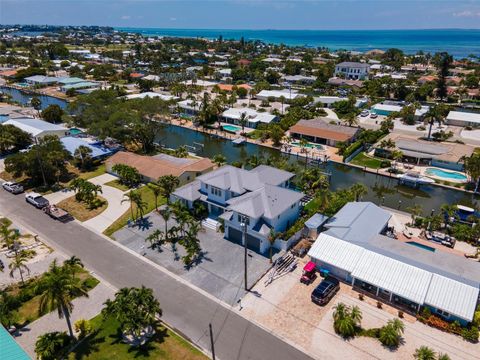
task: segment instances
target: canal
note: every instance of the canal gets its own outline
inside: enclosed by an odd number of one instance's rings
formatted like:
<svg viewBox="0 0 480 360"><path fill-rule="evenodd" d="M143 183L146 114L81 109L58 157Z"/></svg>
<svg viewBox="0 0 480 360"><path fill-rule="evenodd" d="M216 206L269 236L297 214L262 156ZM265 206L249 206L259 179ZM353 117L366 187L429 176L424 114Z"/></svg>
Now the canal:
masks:
<svg viewBox="0 0 480 360"><path fill-rule="evenodd" d="M30 100L35 96L39 98L41 102L41 108L42 110L51 105L57 105L64 109L66 108L68 104L65 100L50 96L46 95L33 95L15 88L0 86L0 92L11 96L12 101L14 101L22 105L29 105Z"/></svg>
<svg viewBox="0 0 480 360"><path fill-rule="evenodd" d="M323 168L332 174L331 179L331 189L334 190L348 187L357 183L364 183L368 188L368 194L362 199L403 211L416 204L421 205L425 214L430 214L432 209L438 210L444 203L455 204L460 204L472 207L477 205L478 197L462 191L444 188L437 186L424 186L419 189L415 189L399 184L397 179L365 172L360 169L332 162L328 162ZM249 143L238 147L233 145L231 141L220 138L190 129L172 125L166 125L160 132L157 138L158 143L174 149L183 145L196 146L198 155L212 158L215 154L223 154L229 163L235 161L244 161L253 154L258 157L271 158L287 157L291 161L297 161L303 165L304 159L284 154L277 150ZM197 144L203 144L203 148Z"/></svg>

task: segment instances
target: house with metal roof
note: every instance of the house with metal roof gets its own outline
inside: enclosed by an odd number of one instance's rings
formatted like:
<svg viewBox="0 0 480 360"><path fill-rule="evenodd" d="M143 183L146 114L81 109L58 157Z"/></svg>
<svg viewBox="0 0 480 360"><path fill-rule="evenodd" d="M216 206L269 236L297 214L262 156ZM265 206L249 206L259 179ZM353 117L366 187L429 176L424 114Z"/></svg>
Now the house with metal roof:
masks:
<svg viewBox="0 0 480 360"><path fill-rule="evenodd" d="M33 118L13 118L15 119L10 119L3 123L5 125L9 124L14 126L30 134L34 138L38 139L43 137L47 135L55 135L60 138L65 136L69 134L69 129L66 128L60 125L50 123L39 119Z"/></svg>
<svg viewBox="0 0 480 360"><path fill-rule="evenodd" d="M391 216L389 212L369 202L353 202L347 204L324 225L325 231L319 235L308 254L320 270L328 272L342 280L352 284L355 289L367 293L381 301L386 302L412 313L420 312L422 308L428 308L434 313L450 321L458 321L464 325L472 321L478 301L480 285L480 268L479 264L453 254L436 249L430 250L418 247L389 237L384 234Z"/></svg>
<svg viewBox="0 0 480 360"><path fill-rule="evenodd" d="M74 156L76 150L81 146L88 147L91 151L90 157L93 159L99 159L107 157L113 154L113 150L103 146L101 142L89 142L83 138L70 136L65 136L60 139L66 150L69 151L72 156Z"/></svg>
<svg viewBox="0 0 480 360"><path fill-rule="evenodd" d="M459 111L450 111L445 119L447 124L450 125L466 127L467 126L474 127L478 127L480 124L480 113L476 113Z"/></svg>
<svg viewBox="0 0 480 360"><path fill-rule="evenodd" d="M35 75L33 76L27 77L23 80L27 83L31 85L41 86L45 86L54 84L58 82L58 78L41 75Z"/></svg>
<svg viewBox="0 0 480 360"><path fill-rule="evenodd" d="M247 170L227 165L200 176L193 182L177 189L172 195L172 201L180 201L192 209L196 201L202 202L207 208L211 219L216 220L220 219L224 222L225 238L236 243L243 244L244 238L249 248L260 253L264 253L270 248L269 237L271 231L282 232L289 228L297 220L300 210L300 204L303 194L288 188L289 183L294 174L265 165L261 165L251 170ZM246 225L243 233L242 223Z"/></svg>
<svg viewBox="0 0 480 360"><path fill-rule="evenodd" d="M265 112L259 112L253 109L245 107L240 108L230 108L226 110L222 113L222 117L225 122L234 124L241 125L240 120L242 118L242 114L245 114L246 118L246 122L245 126L249 128L256 128L260 123L267 124L278 120L278 116Z"/></svg>
<svg viewBox="0 0 480 360"><path fill-rule="evenodd" d="M296 90L283 89L281 90L261 90L256 96L257 99L264 100L275 99L273 100L279 101L282 97L286 100L293 100L297 98L304 97L305 95L297 92Z"/></svg>

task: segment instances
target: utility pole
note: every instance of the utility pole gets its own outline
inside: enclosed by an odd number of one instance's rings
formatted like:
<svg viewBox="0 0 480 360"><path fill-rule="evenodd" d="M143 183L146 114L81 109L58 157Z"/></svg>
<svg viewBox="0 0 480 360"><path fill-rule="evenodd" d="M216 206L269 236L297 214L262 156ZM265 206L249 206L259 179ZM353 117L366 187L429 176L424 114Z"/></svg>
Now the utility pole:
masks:
<svg viewBox="0 0 480 360"><path fill-rule="evenodd" d="M211 346L212 360L214 360L216 359L215 355L214 342L213 334L212 325L213 324L209 323L209 328L210 338Z"/></svg>
<svg viewBox="0 0 480 360"><path fill-rule="evenodd" d="M247 228L246 217L243 215L241 215L241 224L243 237L244 251L244 288L247 292L248 290L247 271L247 243L246 232Z"/></svg>

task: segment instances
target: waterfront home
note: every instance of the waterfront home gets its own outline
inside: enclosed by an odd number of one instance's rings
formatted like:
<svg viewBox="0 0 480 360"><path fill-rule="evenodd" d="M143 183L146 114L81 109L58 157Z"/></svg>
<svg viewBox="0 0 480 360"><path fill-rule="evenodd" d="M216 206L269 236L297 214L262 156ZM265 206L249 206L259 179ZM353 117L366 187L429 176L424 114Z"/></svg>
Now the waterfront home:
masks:
<svg viewBox="0 0 480 360"><path fill-rule="evenodd" d="M382 140L391 140L396 144L394 149L387 149L381 148L381 141L374 145L375 151L375 155L381 157L390 157L393 150L400 150L402 153L402 161L419 165L433 166L453 170L460 171L464 170L463 156L471 156L475 149L475 147L463 144L455 143L440 143L424 140L420 140L415 137L405 135L397 133L391 133Z"/></svg>
<svg viewBox="0 0 480 360"><path fill-rule="evenodd" d="M85 81L81 81L79 82L67 83L61 86L60 87L60 91L65 92L65 93L70 90L72 89L76 91L78 91L88 89L97 89L101 86L99 82Z"/></svg>
<svg viewBox="0 0 480 360"><path fill-rule="evenodd" d="M114 173L112 167L116 164L124 164L136 168L141 175L144 182L150 182L158 180L161 176L168 175L172 175L179 178L180 184L184 184L195 179L196 177L205 173L213 169L214 165L210 159L206 158L200 158L196 159L188 158L179 158L165 154L160 154L153 156L145 156L136 154L129 152L120 151L105 161L107 172Z"/></svg>
<svg viewBox="0 0 480 360"><path fill-rule="evenodd" d="M300 211L300 204L303 194L289 189L289 183L295 174L264 165L259 166L251 170L247 170L227 165L199 177L191 183L177 189L172 195L172 201L180 201L188 207L193 208L195 202L199 201L207 207L210 218L216 220L220 218L224 223L225 238L243 245L242 223L246 224L246 240L249 248L261 253L266 252L270 246L268 239L271 231L282 232L288 229L298 218Z"/></svg>
<svg viewBox="0 0 480 360"><path fill-rule="evenodd" d="M447 124L450 125L466 127L466 126L473 127L478 127L480 124L480 113L476 113L459 111L450 111L445 119Z"/></svg>
<svg viewBox="0 0 480 360"><path fill-rule="evenodd" d="M85 139L77 137L69 136L65 136L60 139L66 150L73 156L75 155L75 151L81 146L88 147L91 151L89 156L93 159L100 159L105 158L113 154L114 151L104 146L101 141L90 142Z"/></svg>
<svg viewBox="0 0 480 360"><path fill-rule="evenodd" d="M370 65L366 63L354 62L341 62L335 66L335 70L334 75L336 77L343 77L347 79L358 80L363 80L368 77Z"/></svg>
<svg viewBox="0 0 480 360"><path fill-rule="evenodd" d="M192 116L197 115L200 110L201 102L198 100L187 99L178 102L177 105L180 113L186 115Z"/></svg>
<svg viewBox="0 0 480 360"><path fill-rule="evenodd" d="M178 97L168 94L164 94L156 92L144 92L142 93L126 95L125 99L129 100L134 99L142 99L147 97L154 98L158 98L164 101L174 101L179 99Z"/></svg>
<svg viewBox="0 0 480 360"><path fill-rule="evenodd" d="M379 103L374 105L371 109L371 111L378 115L387 116L393 113L399 112L403 109L404 105L403 104L389 103ZM421 108L415 110L414 116L416 121L420 121L425 116L429 109L429 106L421 106Z"/></svg>
<svg viewBox="0 0 480 360"><path fill-rule="evenodd" d="M28 84L34 86L46 86L55 84L58 82L58 78L41 75L36 75L24 78L24 81Z"/></svg>
<svg viewBox="0 0 480 360"><path fill-rule="evenodd" d="M300 97L304 97L305 95L299 93L295 90L284 89L282 90L263 90L259 92L256 96L257 99L263 100L267 100L274 99L275 101L279 101L282 97L286 99L287 100L293 100Z"/></svg>
<svg viewBox="0 0 480 360"><path fill-rule="evenodd" d="M60 125L53 124L39 119L33 118L13 118L15 119L10 119L3 123L5 125L12 125L30 134L34 139L38 139L42 138L47 135L55 135L61 138L70 134L68 129Z"/></svg>
<svg viewBox="0 0 480 360"><path fill-rule="evenodd" d="M339 142L346 143L350 143L355 140L360 131L359 128L345 126L329 123L333 120L326 118L315 118L317 119L305 120L301 120L289 129L290 136L295 139L304 139L310 142L321 144L325 144L329 146L337 146Z"/></svg>
<svg viewBox="0 0 480 360"><path fill-rule="evenodd" d="M299 85L309 85L313 84L316 80L315 76L295 75L287 75L283 76L283 81L294 84Z"/></svg>
<svg viewBox="0 0 480 360"><path fill-rule="evenodd" d="M324 271L350 284L359 291L411 313L419 312L426 307L439 316L449 321L459 321L463 326L472 321L478 301L480 282L480 269L477 264L460 256L414 242L405 242L388 237L385 233L392 214L370 202L353 202L347 204L324 225L325 230L318 237L308 254L319 270Z"/></svg>
<svg viewBox="0 0 480 360"><path fill-rule="evenodd" d="M240 108L230 108L224 111L221 116L224 122L233 124L241 126L240 119L242 118L242 114L245 114L246 118L246 122L243 126L250 128L256 128L260 124L268 124L278 120L278 116L265 112L259 112L253 109L245 107Z"/></svg>

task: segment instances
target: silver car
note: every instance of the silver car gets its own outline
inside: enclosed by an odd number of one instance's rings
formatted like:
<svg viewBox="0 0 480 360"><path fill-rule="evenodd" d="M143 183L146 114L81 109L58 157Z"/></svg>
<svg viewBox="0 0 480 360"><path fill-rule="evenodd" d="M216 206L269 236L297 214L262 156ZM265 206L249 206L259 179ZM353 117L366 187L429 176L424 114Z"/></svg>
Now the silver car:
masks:
<svg viewBox="0 0 480 360"><path fill-rule="evenodd" d="M23 186L15 182L9 181L8 182L4 182L2 185L5 190L13 194L19 194L23 192L24 190Z"/></svg>

